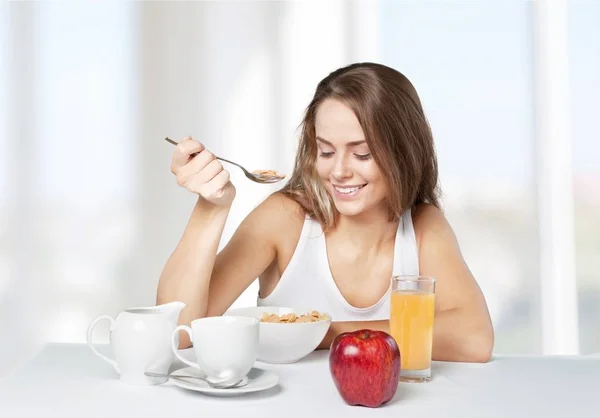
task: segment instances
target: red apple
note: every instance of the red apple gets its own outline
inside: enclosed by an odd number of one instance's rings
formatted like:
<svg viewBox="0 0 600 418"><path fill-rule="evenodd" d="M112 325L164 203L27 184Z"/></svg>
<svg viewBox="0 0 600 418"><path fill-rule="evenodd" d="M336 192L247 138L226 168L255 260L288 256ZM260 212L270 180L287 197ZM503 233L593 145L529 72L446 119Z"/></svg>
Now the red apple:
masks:
<svg viewBox="0 0 600 418"><path fill-rule="evenodd" d="M343 333L337 336L331 344L329 359L330 371L337 389L344 401L350 405L360 405L370 407L377 407L391 400L395 394L398 386L401 360L398 345L391 335L382 331L363 329L358 331Z"/></svg>

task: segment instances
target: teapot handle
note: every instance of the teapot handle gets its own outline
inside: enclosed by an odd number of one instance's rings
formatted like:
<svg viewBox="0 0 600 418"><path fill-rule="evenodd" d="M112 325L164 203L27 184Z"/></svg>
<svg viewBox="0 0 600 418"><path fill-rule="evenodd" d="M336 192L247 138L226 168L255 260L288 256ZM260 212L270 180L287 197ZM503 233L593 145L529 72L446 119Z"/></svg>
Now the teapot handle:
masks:
<svg viewBox="0 0 600 418"><path fill-rule="evenodd" d="M95 354L112 365L117 373L120 374L120 372L116 361L111 359L104 355L98 352L93 343L92 338L93 330L99 321L106 319L110 321L111 324L110 327L111 332L114 328L116 323L114 319L107 315L101 315L93 320L88 327L87 332L87 344L94 354Z"/></svg>

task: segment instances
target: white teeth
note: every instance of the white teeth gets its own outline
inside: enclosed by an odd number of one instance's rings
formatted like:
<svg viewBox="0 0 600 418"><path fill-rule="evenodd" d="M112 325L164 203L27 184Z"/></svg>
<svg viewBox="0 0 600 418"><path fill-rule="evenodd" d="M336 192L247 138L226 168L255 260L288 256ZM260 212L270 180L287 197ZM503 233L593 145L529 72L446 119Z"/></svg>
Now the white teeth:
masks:
<svg viewBox="0 0 600 418"><path fill-rule="evenodd" d="M334 186L337 191L344 194L350 194L355 192L361 188L362 188L362 186L347 188L342 188L335 186Z"/></svg>

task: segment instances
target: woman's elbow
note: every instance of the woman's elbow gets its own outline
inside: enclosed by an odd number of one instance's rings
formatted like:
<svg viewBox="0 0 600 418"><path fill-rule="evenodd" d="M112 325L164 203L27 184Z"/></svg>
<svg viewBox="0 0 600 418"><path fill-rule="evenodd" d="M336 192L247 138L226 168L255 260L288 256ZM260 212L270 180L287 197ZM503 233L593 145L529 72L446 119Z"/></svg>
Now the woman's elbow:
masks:
<svg viewBox="0 0 600 418"><path fill-rule="evenodd" d="M486 363L491 360L493 352L494 340L494 332L491 324L483 326L476 331L467 339L467 343L465 347L465 352L464 354L466 362L479 363Z"/></svg>

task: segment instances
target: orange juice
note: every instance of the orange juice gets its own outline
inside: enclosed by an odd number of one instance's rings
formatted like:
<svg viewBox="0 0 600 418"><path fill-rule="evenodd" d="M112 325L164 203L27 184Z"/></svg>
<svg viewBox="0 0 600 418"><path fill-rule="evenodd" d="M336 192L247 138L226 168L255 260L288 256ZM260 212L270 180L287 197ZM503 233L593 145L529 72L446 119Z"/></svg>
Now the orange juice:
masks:
<svg viewBox="0 0 600 418"><path fill-rule="evenodd" d="M424 370L430 368L431 361L434 314L434 294L420 291L393 291L391 296L390 333L397 343L400 350L402 370Z"/></svg>

